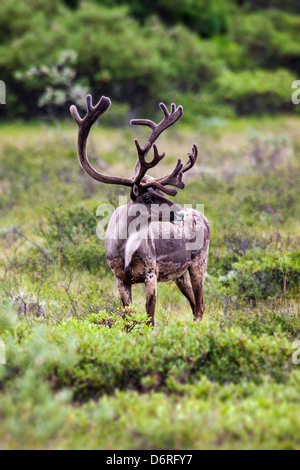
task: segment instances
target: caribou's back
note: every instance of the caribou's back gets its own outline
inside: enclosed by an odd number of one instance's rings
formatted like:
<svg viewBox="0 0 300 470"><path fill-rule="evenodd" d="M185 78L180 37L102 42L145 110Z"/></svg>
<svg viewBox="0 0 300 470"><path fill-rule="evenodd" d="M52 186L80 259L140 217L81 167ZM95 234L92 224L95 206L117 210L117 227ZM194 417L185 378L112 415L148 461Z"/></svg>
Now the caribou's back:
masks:
<svg viewBox="0 0 300 470"><path fill-rule="evenodd" d="M131 284L145 282L149 270L154 270L159 282L173 280L183 275L197 258L200 263L207 258L210 234L209 223L202 213L192 209L183 209L182 214L182 220L178 222L156 221L148 223L138 231L130 232L130 225L132 218L128 216L128 206L121 206L115 212L110 220L106 234L106 240L105 244L107 260L115 275Z"/></svg>

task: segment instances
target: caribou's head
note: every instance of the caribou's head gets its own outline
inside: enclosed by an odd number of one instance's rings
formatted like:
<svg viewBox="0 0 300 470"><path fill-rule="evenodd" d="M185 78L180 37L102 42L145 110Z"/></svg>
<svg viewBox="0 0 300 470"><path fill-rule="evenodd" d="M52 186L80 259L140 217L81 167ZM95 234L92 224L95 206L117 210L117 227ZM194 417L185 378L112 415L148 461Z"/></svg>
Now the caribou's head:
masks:
<svg viewBox="0 0 300 470"><path fill-rule="evenodd" d="M159 103L164 116L160 123L156 124L152 121L145 119L140 120L138 119L131 120L131 125L142 125L150 127L152 131L146 143L143 147L135 140L138 156L134 171L134 175L130 178L126 178L114 176L107 176L100 173L90 164L87 155L87 140L91 127L98 119L103 114L107 111L111 104L110 98L102 96L99 102L94 107L92 103L92 98L89 94L86 99L87 107L87 111L86 116L82 119L79 115L76 106L71 106L70 111L79 128L78 139L78 156L80 164L86 173L96 180L105 183L124 185L131 188L130 195L132 202L142 204L146 206L149 214L154 207L165 205L171 209L171 221L181 210L163 195L174 196L178 193L175 188L183 189L185 185L182 180L183 173L193 167L196 161L198 152L195 144L193 144L192 153L188 153L189 159L184 166L179 158L173 171L168 175L155 179L146 174L148 170L152 169L165 157L165 153L160 154L155 143L154 143L162 132L176 122L183 115L183 109L181 105L176 108L175 104L172 104L170 113L164 103ZM153 149L153 157L151 161L147 162L146 157L152 147ZM173 188L166 187L171 185ZM163 216L161 220L165 220Z"/></svg>

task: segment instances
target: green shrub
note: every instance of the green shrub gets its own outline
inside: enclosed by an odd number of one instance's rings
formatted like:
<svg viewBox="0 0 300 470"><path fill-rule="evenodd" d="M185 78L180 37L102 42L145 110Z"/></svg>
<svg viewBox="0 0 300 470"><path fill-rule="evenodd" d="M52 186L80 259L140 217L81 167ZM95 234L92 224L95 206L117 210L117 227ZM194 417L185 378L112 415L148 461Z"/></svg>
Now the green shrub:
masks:
<svg viewBox="0 0 300 470"><path fill-rule="evenodd" d="M299 42L295 39L296 31L299 30L300 21L299 17L274 10L275 11L259 12L237 15L232 20L231 36L233 40L244 47L244 65L253 68L253 66L264 68L275 69L281 67L287 67L297 71L297 64L300 54L300 49Z"/></svg>
<svg viewBox="0 0 300 470"><path fill-rule="evenodd" d="M283 69L275 71L267 71L259 69L249 71L237 72L225 71L218 79L218 91L221 99L235 107L238 114L248 114L254 111L258 113L267 114L273 112L296 110L291 101L291 86L296 76Z"/></svg>
<svg viewBox="0 0 300 470"><path fill-rule="evenodd" d="M33 361L40 360L41 366L37 371L40 377L52 381L56 389L71 388L75 397L79 399L99 396L105 393L112 393L117 389L122 390L135 389L141 391L150 389L166 391L177 383L195 383L204 375L211 380L221 383L237 383L243 380L261 381L262 376L267 375L278 381L284 380L290 369L291 352L289 343L281 335L272 338L265 335L255 338L237 328L229 328L222 331L215 328L214 324L208 322L185 325L177 323L157 333L151 331L141 336L139 328L131 330L137 334L121 333L117 325L109 327L105 321L96 324L94 315L92 321L84 322L71 319L53 327L36 327L31 331L24 332L24 328L19 329L21 337L4 336L8 351L9 367L0 381L12 379L15 374L24 373ZM20 358L19 351L21 347L24 352Z"/></svg>
<svg viewBox="0 0 300 470"><path fill-rule="evenodd" d="M175 96L186 97L186 101L193 104L190 116L197 114L205 116L232 116L233 112L242 113L263 113L281 110L290 112L296 109L290 105L291 83L297 78L288 69L297 74L300 51L297 35L299 28L299 15L294 15L275 9L252 11L237 6L231 1L219 0L212 2L193 0L176 1L164 0L141 2L134 0L115 0L78 2L57 0L49 4L44 2L42 8L37 0L29 1L20 9L16 8L12 0L5 0L0 6L0 31L0 56L1 78L8 86L7 98L9 106L0 108L0 114L7 119L19 116L33 117L49 113L49 104L54 116L68 116L70 101L81 102L85 90L89 89L93 94L110 96L121 105L120 114L114 122L123 123L129 112L140 110L153 112L153 100L173 100ZM76 59L70 68L67 63L62 68L61 59L70 50Z"/></svg>
<svg viewBox="0 0 300 470"><path fill-rule="evenodd" d="M165 23L172 24L180 22L191 28L201 35L208 37L226 32L228 27L228 20L233 10L233 5L231 1L217 0L212 3L201 0L172 0L159 0L153 1L147 0L143 2L136 0L105 0L104 1L94 0L98 3L105 4L109 6L115 6L121 4L127 5L131 14L141 20L145 21L150 15L156 14L160 16Z"/></svg>
<svg viewBox="0 0 300 470"><path fill-rule="evenodd" d="M299 251L296 242L289 239L283 240L278 234L276 242L276 237L262 238L254 234L238 233L227 234L223 241L225 245L217 250L212 249L210 255L210 264L209 273L215 278L212 282L221 288L222 294L238 299L242 299L250 300L255 302L261 299L265 299L295 291L298 285L298 281L300 269L299 258L300 260Z"/></svg>
<svg viewBox="0 0 300 470"><path fill-rule="evenodd" d="M252 335L259 337L264 334L271 336L277 336L279 332L282 333L292 341L297 338L300 326L300 322L297 303L293 300L285 301L272 299L265 305L258 302L257 307L250 306L249 303L244 304L240 296L235 302L231 296L228 296L223 303L222 306L215 311L208 313L219 324L221 328L228 327L237 326Z"/></svg>
<svg viewBox="0 0 300 470"><path fill-rule="evenodd" d="M140 395L135 392L119 392L112 396L80 406L72 404L68 393L50 394L45 385L28 386L26 380L19 382L16 392L5 395L1 394L0 407L1 418L0 439L3 449L108 449L111 453L112 449L152 450L230 449L283 449L299 449L299 373L294 373L289 383L275 384L267 380L259 387L247 382L241 385L220 387L204 378L183 397L158 393Z"/></svg>
<svg viewBox="0 0 300 470"><path fill-rule="evenodd" d="M104 242L98 238L96 233L97 221L96 217L93 212L81 207L77 207L70 209L58 209L50 210L49 214L41 233L45 241L45 246L52 258L58 260L59 264L65 264L73 267L87 269L95 273L99 273L102 269L106 273L109 269L106 260Z"/></svg>
<svg viewBox="0 0 300 470"><path fill-rule="evenodd" d="M274 242L263 248L247 249L243 255L232 254L225 269L229 268L231 262L231 268L225 276L221 276L219 280L228 290L228 294L238 297L242 296L248 300L250 299L255 300L273 297L279 294L286 293L287 288L297 288L300 268L300 254L296 247L288 246L282 246L281 243Z"/></svg>
<svg viewBox="0 0 300 470"><path fill-rule="evenodd" d="M241 5L246 7L250 10L255 9L278 9L287 10L293 12L299 12L300 8L297 0L282 0L284 1L278 0L235 0L236 5Z"/></svg>

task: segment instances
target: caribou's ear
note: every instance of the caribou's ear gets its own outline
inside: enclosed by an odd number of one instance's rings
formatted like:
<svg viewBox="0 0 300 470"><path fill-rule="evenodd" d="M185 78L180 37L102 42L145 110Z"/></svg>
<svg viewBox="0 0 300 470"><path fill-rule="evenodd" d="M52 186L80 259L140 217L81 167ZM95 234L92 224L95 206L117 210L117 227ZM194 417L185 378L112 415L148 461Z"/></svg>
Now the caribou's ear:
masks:
<svg viewBox="0 0 300 470"><path fill-rule="evenodd" d="M135 201L139 194L139 190L138 185L134 184L132 188L131 189L130 193L130 197L132 201Z"/></svg>
<svg viewBox="0 0 300 470"><path fill-rule="evenodd" d="M132 190L134 196L137 197L139 193L138 185L134 184Z"/></svg>

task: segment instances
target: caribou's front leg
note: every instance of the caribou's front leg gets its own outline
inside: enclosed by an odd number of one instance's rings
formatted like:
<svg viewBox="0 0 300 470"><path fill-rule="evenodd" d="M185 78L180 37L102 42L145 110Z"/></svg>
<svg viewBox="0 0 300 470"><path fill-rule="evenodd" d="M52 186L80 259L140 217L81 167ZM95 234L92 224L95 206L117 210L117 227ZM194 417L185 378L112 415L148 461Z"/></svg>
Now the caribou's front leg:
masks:
<svg viewBox="0 0 300 470"><path fill-rule="evenodd" d="M155 321L154 319L155 315L155 311L157 292L157 275L155 272L151 271L146 275L145 281L146 291L146 310L147 314L149 317L149 323L153 325L154 327Z"/></svg>

